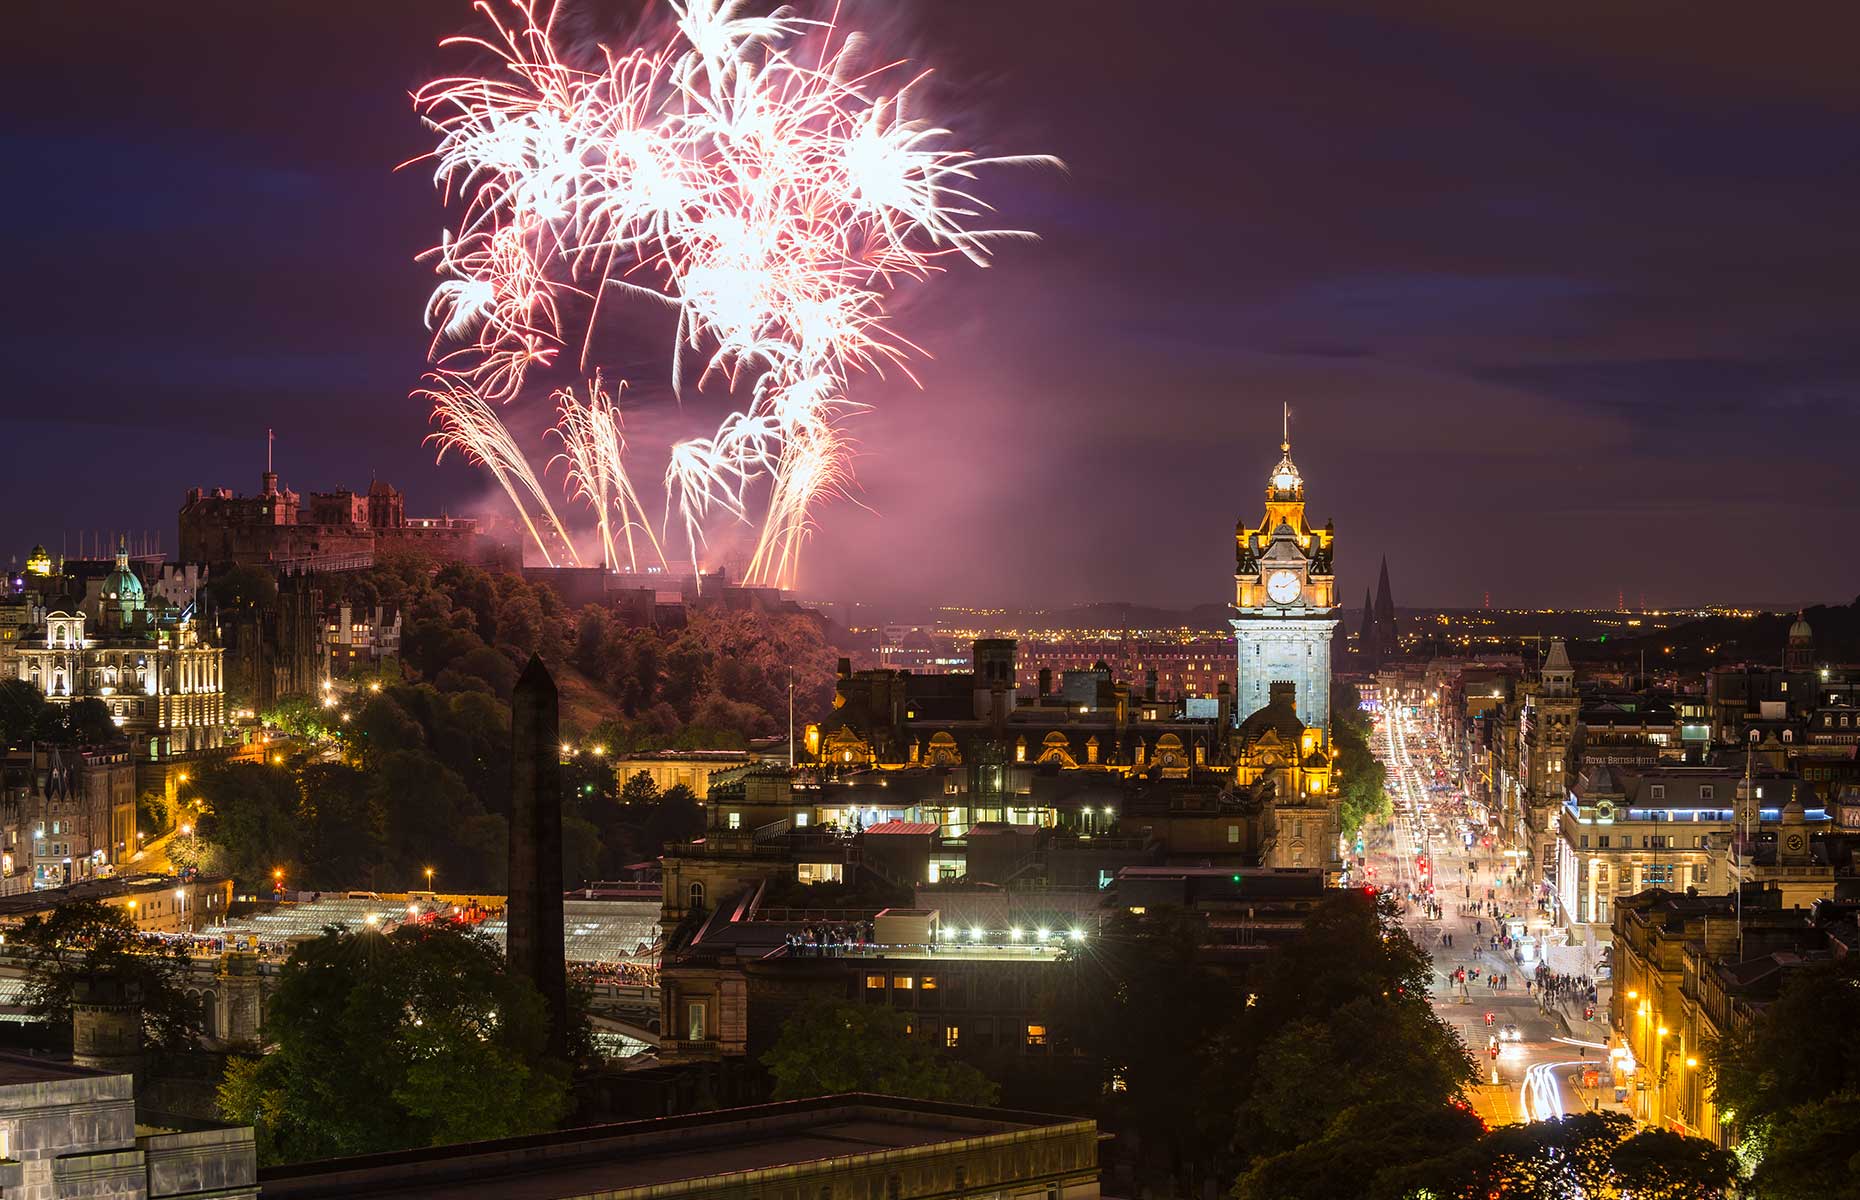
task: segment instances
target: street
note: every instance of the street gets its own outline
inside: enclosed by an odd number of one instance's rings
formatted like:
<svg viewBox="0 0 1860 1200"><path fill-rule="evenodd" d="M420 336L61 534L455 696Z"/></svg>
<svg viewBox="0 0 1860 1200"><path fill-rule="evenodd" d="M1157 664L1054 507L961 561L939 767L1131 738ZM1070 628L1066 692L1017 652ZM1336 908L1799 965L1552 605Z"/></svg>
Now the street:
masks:
<svg viewBox="0 0 1860 1200"><path fill-rule="evenodd" d="M1401 905L1405 927L1434 960L1430 997L1440 1018L1455 1030L1480 1065L1481 1081L1472 1098L1476 1112L1490 1125L1546 1119L1596 1106L1613 1108L1604 1044L1605 988L1597 998L1593 1018L1585 1018L1587 991L1570 988L1547 1004L1531 981L1540 954L1552 969L1573 976L1584 972L1582 956L1532 921L1527 889L1516 881L1515 863L1485 830L1467 819L1459 782L1451 781L1424 723L1398 710L1377 714L1372 745L1386 767L1394 812L1391 822L1373 824L1363 833L1368 882L1391 892ZM1508 935L1515 939L1510 948L1492 943Z"/></svg>

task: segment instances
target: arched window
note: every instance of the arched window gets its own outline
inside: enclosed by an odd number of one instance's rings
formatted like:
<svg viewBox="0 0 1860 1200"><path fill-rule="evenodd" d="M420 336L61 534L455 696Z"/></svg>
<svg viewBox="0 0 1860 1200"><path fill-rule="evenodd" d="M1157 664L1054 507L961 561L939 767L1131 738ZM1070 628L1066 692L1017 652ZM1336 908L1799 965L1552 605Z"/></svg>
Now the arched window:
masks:
<svg viewBox="0 0 1860 1200"><path fill-rule="evenodd" d="M1786 743L1791 743L1793 740L1793 730L1789 729L1782 730L1782 741Z"/></svg>
<svg viewBox="0 0 1860 1200"><path fill-rule="evenodd" d="M700 880L690 883L687 890L688 898L688 908L695 910L704 908L705 902L705 892L704 885Z"/></svg>

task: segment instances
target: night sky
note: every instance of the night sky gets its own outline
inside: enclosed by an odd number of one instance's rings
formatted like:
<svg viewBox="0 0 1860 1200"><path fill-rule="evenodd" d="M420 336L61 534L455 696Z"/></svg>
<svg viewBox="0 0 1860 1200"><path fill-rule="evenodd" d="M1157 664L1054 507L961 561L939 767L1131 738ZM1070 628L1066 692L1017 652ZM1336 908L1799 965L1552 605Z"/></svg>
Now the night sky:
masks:
<svg viewBox="0 0 1860 1200"><path fill-rule="evenodd" d="M823 512L803 592L840 598L1059 604L1107 598L1180 605L1230 599L1233 521L1257 515L1286 400L1314 521L1336 520L1341 591L1353 603L1386 552L1402 604L1575 604L1847 601L1860 583L1860 72L1853 63L1860 13L1852 3L1270 3L854 2L845 21L939 70L929 92L937 116L982 152L1051 151L1067 171L1000 170L983 184L1005 223L1044 234L900 298L898 328L931 353L920 381L858 379L861 500ZM255 490L271 425L284 482L302 492L389 478L418 513L475 510L489 493L477 471L433 464L417 385L428 345L420 314L433 277L413 256L436 239L443 216L425 168L392 169L431 147L406 93L462 59L435 46L472 20L464 0L191 3L16 1L6 14L4 319L11 477L0 513L0 555L80 529L160 529L171 547L180 495L191 484ZM640 312L608 366L630 380L639 438L708 430L735 402L709 390L677 412L669 392L670 320ZM623 5L582 3L600 27Z"/></svg>

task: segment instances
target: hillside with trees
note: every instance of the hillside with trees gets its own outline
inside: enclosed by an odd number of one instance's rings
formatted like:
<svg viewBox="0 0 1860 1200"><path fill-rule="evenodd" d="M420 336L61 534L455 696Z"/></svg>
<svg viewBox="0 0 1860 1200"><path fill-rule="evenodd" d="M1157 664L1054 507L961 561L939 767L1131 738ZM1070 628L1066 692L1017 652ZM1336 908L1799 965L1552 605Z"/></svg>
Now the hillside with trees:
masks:
<svg viewBox="0 0 1860 1200"><path fill-rule="evenodd" d="M171 856L183 866L231 873L243 887L261 887L278 871L294 890L417 887L432 866L438 885L455 890L502 889L510 802L509 698L522 665L533 652L549 665L564 699L563 740L576 749L565 773L565 876L571 883L611 876L626 864L655 856L666 839L690 836L702 827L701 811L685 788L661 795L644 780L618 782L609 764L618 755L665 749L743 749L754 739L785 733L791 670L797 712L818 712L831 702L837 652L809 616L694 610L679 627L630 627L603 606L568 609L551 589L516 576L406 556L327 581L356 606L394 605L403 618L401 662L388 674L345 681L329 696L293 696L261 714L267 724L290 735L298 749L263 763L241 762L201 773L170 822L190 822L190 835L171 839Z"/></svg>

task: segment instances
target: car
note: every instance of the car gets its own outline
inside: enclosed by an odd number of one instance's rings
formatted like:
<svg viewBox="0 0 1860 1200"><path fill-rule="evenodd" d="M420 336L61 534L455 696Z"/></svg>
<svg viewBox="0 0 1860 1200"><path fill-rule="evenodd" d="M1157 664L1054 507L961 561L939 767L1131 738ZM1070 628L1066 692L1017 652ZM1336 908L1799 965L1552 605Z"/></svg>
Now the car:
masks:
<svg viewBox="0 0 1860 1200"><path fill-rule="evenodd" d="M1508 1023L1502 1027L1499 1037L1502 1041L1515 1042L1521 1041L1521 1033L1518 1026L1514 1023Z"/></svg>

